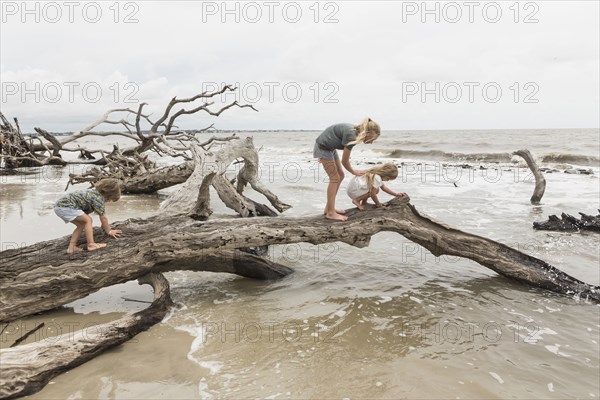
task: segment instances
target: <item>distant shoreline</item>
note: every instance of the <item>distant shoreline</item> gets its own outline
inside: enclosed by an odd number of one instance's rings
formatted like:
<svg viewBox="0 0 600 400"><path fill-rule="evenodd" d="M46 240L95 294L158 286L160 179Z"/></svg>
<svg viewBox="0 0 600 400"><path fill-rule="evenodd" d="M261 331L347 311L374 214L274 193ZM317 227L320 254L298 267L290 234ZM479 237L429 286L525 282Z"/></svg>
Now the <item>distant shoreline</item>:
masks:
<svg viewBox="0 0 600 400"><path fill-rule="evenodd" d="M288 129L259 130L241 130L237 129L227 130L213 130L203 131L191 129L192 130L179 130L176 132L184 132L188 134L205 133L217 134L220 133L263 133L282 132L286 133L309 132L320 132L320 130ZM62 136L71 135L76 133L79 131L69 131L65 132L48 132L55 136ZM38 136L37 132L31 132L27 133L24 133L24 135L31 136ZM151 133L148 131L142 131L142 133ZM126 131L122 131L123 133L127 133Z"/></svg>
<svg viewBox="0 0 600 400"><path fill-rule="evenodd" d="M593 128L534 128L528 129L514 128L508 129L498 128L464 129L432 129L384 129L383 132L406 132L410 133L415 132L457 132L472 131L476 132L513 131L536 131L559 130L569 131L570 130L600 130L600 127L595 127ZM222 133L271 133L275 132L290 133L313 132L320 132L323 130L317 129L213 129L206 131L202 131L194 129L179 130L188 134L205 133L217 134ZM64 136L77 133L79 131L69 131L65 132L48 132L55 136ZM27 136L38 136L37 132L29 132L23 134ZM149 133L149 131L142 131L142 133ZM123 133L127 133L125 130Z"/></svg>

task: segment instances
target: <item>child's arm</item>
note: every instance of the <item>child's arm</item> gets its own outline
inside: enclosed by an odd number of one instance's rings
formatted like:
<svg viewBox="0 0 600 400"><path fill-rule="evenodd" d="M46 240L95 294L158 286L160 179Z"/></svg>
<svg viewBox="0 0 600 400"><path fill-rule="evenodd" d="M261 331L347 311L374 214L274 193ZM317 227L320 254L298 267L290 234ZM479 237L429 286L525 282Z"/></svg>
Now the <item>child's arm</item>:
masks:
<svg viewBox="0 0 600 400"><path fill-rule="evenodd" d="M109 236L115 238L117 238L121 236L122 232L121 230L112 230L109 223L108 219L106 215L102 215L101 217L100 215L101 226L104 232Z"/></svg>
<svg viewBox="0 0 600 400"><path fill-rule="evenodd" d="M403 196L406 194L404 193L397 193L393 191L383 184L382 183L381 188L382 190L387 193L391 195L396 197Z"/></svg>
<svg viewBox="0 0 600 400"><path fill-rule="evenodd" d="M341 162L345 169L352 174L357 176L361 176L365 174L365 171L359 170L354 170L351 165L350 163L350 159L351 149L347 147L344 147L342 156L342 160Z"/></svg>

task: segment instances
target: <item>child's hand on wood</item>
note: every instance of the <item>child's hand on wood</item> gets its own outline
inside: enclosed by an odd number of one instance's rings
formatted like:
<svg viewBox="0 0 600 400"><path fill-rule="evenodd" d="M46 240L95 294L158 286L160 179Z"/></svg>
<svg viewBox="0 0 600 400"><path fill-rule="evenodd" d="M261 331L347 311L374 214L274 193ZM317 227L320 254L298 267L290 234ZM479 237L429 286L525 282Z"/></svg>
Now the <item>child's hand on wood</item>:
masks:
<svg viewBox="0 0 600 400"><path fill-rule="evenodd" d="M122 231L117 229L113 230L112 229L106 234L109 236L113 238L118 238L122 235Z"/></svg>
<svg viewBox="0 0 600 400"><path fill-rule="evenodd" d="M397 194L396 193L396 197L403 197L407 194L403 192L402 192Z"/></svg>

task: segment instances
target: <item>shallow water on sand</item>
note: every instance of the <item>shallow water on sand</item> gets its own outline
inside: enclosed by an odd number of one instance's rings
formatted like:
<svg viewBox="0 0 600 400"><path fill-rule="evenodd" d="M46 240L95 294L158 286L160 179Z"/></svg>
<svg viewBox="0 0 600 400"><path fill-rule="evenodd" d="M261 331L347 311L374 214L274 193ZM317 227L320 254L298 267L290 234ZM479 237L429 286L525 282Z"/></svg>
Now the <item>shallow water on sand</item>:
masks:
<svg viewBox="0 0 600 400"><path fill-rule="evenodd" d="M358 249L344 244L271 246L270 258L294 268L296 273L276 282L261 282L223 274L176 272L167 274L178 309L162 322L134 339L59 377L32 398L508 398L597 398L600 394L600 307L575 298L561 296L514 283L469 260L446 257L437 258L399 235L383 233L374 236L368 248ZM600 206L598 170L592 175L546 174L547 190L540 207L528 203L534 186L522 164L508 163L481 166L470 161L471 168L448 167L429 161L393 159L405 163L398 179L389 185L395 190L408 192L417 209L452 226L502 242L538 257L589 283L599 284L600 236L593 233L534 232L531 224L555 213L595 213ZM0 207L1 239L4 249L70 234L73 230L56 217L51 208L65 187L68 171L52 168L28 177L1 177ZM263 179L282 200L292 205L288 216L315 215L323 210L326 185L309 151L315 133L255 133L255 140L264 164ZM42 320L48 327L29 340L46 340L73 327L89 329L90 335L99 334L91 326L143 308L146 304L127 300L152 300L151 290L131 282L102 290L61 309L13 323L4 332L0 345L5 347ZM154 214L163 196L126 196L107 207L111 221ZM418 141L408 133L382 140L377 147L360 146L352 157L357 163L388 161L385 151L396 149L401 140ZM477 141L494 143L494 136L474 134L462 148L464 154ZM215 219L232 213L214 200ZM343 191L338 196L338 207L351 207ZM589 133L587 149L598 144ZM250 189L249 196L265 202ZM504 151L501 144L490 153ZM436 150L433 138L427 147ZM452 145L461 150L460 139Z"/></svg>

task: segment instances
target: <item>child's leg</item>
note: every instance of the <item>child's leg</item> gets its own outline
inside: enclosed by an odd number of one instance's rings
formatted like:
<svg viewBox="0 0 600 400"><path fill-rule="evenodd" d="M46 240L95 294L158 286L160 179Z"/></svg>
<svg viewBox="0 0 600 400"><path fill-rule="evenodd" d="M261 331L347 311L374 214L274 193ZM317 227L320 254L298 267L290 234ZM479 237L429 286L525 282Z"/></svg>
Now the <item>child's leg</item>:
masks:
<svg viewBox="0 0 600 400"><path fill-rule="evenodd" d="M336 160L328 160L321 158L320 160L329 178L329 182L327 190L327 202L325 212L326 218L334 220L339 220L344 221L348 218L339 214L335 208L335 199L343 178L343 172L338 171L338 167L336 164Z"/></svg>
<svg viewBox="0 0 600 400"><path fill-rule="evenodd" d="M71 253L83 251L84 250L77 246L77 242L80 236L83 231L85 226L85 222L82 222L77 219L83 216L79 216L70 222L77 226L71 237L69 245L66 253L72 254Z"/></svg>
<svg viewBox="0 0 600 400"><path fill-rule="evenodd" d="M379 189L377 188L372 188L369 194L368 198L372 198L378 208L380 204L381 204L378 198L377 194L379 193Z"/></svg>
<svg viewBox="0 0 600 400"><path fill-rule="evenodd" d="M336 157L335 159L337 171L338 171L339 179L337 184L336 195L345 177L345 175L343 171L343 167L339 158ZM345 210L337 209L336 208L336 212L339 214L345 214L346 212ZM337 150L335 154L337 155Z"/></svg>
<svg viewBox="0 0 600 400"><path fill-rule="evenodd" d="M71 222L76 223L82 224L82 230L85 231L87 243L87 250L90 251L105 247L106 247L106 243L95 243L93 235L93 222L91 217L86 214L78 216L75 220ZM75 240L75 244L77 243L78 237ZM79 234L82 232L80 230ZM79 224L78 227L79 230Z"/></svg>
<svg viewBox="0 0 600 400"><path fill-rule="evenodd" d="M369 197L369 196L368 192L367 194L360 196L354 199L352 199L352 203L360 210L364 210L364 205L366 204Z"/></svg>

